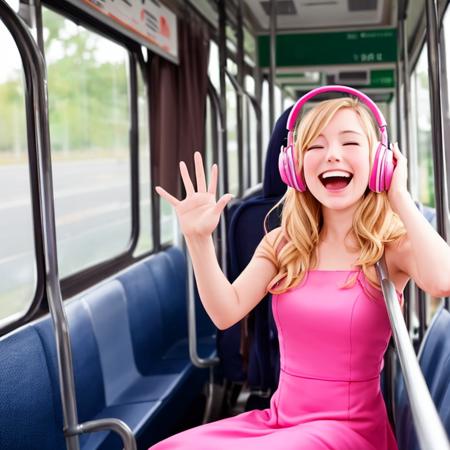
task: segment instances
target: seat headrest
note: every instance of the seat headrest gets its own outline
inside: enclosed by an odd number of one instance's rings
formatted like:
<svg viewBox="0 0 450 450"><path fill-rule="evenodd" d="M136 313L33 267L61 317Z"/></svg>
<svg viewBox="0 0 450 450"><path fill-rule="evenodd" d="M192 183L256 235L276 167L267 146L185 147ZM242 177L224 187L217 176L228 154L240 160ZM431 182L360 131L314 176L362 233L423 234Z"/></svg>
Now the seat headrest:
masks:
<svg viewBox="0 0 450 450"><path fill-rule="evenodd" d="M266 156L263 189L263 193L264 197L281 197L286 192L287 186L281 179L278 167L278 160L281 146L286 145L288 132L286 126L288 117L292 108L292 105L279 117L275 125L269 141Z"/></svg>

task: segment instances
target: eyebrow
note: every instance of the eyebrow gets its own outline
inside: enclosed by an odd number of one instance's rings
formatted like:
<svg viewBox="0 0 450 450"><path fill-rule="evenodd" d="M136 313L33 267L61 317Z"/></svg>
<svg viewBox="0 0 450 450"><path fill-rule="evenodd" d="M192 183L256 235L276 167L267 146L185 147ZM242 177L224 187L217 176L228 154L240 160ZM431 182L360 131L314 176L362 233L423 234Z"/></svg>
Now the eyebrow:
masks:
<svg viewBox="0 0 450 450"><path fill-rule="evenodd" d="M338 134L352 133L357 134L362 136L362 134L354 130L346 130L342 131Z"/></svg>

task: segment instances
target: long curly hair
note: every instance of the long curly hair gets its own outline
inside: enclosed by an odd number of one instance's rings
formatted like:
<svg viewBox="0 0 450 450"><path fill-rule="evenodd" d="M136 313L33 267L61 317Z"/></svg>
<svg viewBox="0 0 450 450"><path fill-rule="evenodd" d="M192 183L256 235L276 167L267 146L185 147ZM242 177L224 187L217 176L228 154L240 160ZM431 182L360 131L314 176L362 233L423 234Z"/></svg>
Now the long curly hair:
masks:
<svg viewBox="0 0 450 450"><path fill-rule="evenodd" d="M289 187L280 201L269 211L264 220L264 228L267 235L267 221L270 214L282 204L281 231L271 243L266 240L262 249L265 254L278 268L278 272L268 285L267 292L274 294L280 294L300 284L307 271L316 267L318 262L317 251L323 220L321 204L308 190L301 192ZM386 192L376 193L367 188L355 212L352 223L352 227L347 236L352 235L357 244L360 254L354 266L361 268L370 284L377 288L381 287L378 281L369 270L382 256L385 244L397 240L407 232L399 217L391 209ZM373 148L380 134L372 114L364 104L354 98L347 97L323 101L313 108L297 123L294 134L294 149L300 172L302 169L304 153L312 141L314 141L338 111L344 108L350 108L358 114L364 131L368 138L369 146L370 170L373 165ZM344 288L353 286L357 277L357 273L345 283Z"/></svg>

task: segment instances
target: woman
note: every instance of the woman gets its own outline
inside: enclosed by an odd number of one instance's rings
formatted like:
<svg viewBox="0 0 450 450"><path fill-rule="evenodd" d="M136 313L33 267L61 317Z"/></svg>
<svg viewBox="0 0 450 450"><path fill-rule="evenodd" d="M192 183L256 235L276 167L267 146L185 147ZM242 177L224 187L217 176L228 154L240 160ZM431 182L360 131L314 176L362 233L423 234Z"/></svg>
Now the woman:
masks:
<svg viewBox="0 0 450 450"><path fill-rule="evenodd" d="M179 167L188 196L180 202L159 186L156 191L174 206L190 253L201 299L208 314L219 329L226 329L240 320L270 291L273 295L272 305L279 335L281 366L279 385L271 400L270 408L248 412L187 430L158 443L151 449L228 449L233 447L249 449L280 449L395 450L397 446L387 416L379 381L384 355L391 333L387 312L373 265L384 255L400 301L402 291L410 278L434 297L450 295L450 248L419 213L406 187L407 173L406 161L395 144L389 151L384 119L381 113L365 95L349 88L322 87L306 95L294 106L288 121L290 133L288 149L281 149L280 170L283 179L290 187L281 201L283 205L281 226L265 234L249 264L232 285L227 281L217 262L211 235L218 223L221 212L233 196L226 194L216 203L217 165L212 166L210 184L207 190L200 153L194 154L197 186L196 193L183 161ZM313 108L294 126L304 103L313 96L331 90L353 93L357 98L343 98L324 101ZM287 161L290 143L293 153ZM439 271L434 265L439 260Z"/></svg>

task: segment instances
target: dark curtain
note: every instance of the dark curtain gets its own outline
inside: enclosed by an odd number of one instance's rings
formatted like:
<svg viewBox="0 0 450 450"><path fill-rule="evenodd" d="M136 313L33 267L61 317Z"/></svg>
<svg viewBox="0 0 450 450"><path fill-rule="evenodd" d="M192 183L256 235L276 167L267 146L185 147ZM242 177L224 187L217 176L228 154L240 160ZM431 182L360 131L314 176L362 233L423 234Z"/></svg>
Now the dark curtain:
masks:
<svg viewBox="0 0 450 450"><path fill-rule="evenodd" d="M179 175L178 161L185 160L195 185L193 153L198 150L204 155L206 100L208 76L209 42L209 34L208 27L197 16L187 13L182 20L178 20L179 66L174 64L157 55L152 56L149 66L150 106L150 126L152 176L153 185L160 185L166 190L179 198L181 197L181 179Z"/></svg>

